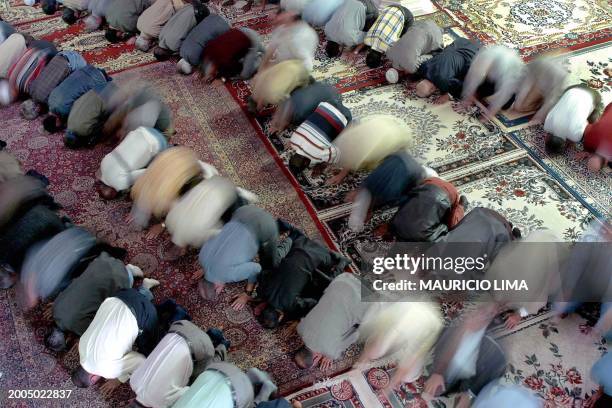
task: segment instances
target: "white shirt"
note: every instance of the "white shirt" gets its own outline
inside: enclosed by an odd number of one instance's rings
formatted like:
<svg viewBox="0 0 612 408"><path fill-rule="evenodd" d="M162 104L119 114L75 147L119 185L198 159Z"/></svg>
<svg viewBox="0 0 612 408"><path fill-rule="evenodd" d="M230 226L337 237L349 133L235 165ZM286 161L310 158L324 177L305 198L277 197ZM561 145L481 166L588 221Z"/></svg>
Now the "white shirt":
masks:
<svg viewBox="0 0 612 408"><path fill-rule="evenodd" d="M102 161L100 166L102 182L118 191L127 190L133 185L137 178L146 171L146 167L157 154L162 150L162 146L158 138L154 135L150 129L144 127L140 127L127 134L124 140L110 153L105 156Z"/></svg>
<svg viewBox="0 0 612 408"><path fill-rule="evenodd" d="M136 398L139 403L150 408L164 408L172 406L183 394L188 388L187 386L189 379L193 372L193 363L189 347L184 338L175 333L168 333L155 348L143 364L138 367L131 377L130 384L136 394Z"/></svg>
<svg viewBox="0 0 612 408"><path fill-rule="evenodd" d="M268 47L276 48L274 55L274 62L277 63L287 60L296 59L302 60L307 70L310 71L313 69L314 59L319 40L319 36L314 29L304 22L298 22L285 25L283 25L274 30Z"/></svg>
<svg viewBox="0 0 612 408"><path fill-rule="evenodd" d="M130 308L117 298L110 297L103 302L85 333L81 337L79 343L80 364L88 373L100 376L106 379L118 379L122 382L126 382L137 367L145 361L145 357L141 354L132 350L133 345L139 334L138 323Z"/></svg>
<svg viewBox="0 0 612 408"><path fill-rule="evenodd" d="M571 88L565 92L557 103L548 114L545 120L544 127L545 131L561 138L575 142L579 142L582 140L584 131L588 123L587 120L594 109L594 104L593 95L587 90L580 88Z"/></svg>
<svg viewBox="0 0 612 408"><path fill-rule="evenodd" d="M201 182L179 199L175 201L166 217L165 222L167 228L172 237L172 242L180 247L190 246L199 248L209 239L216 235L222 227L221 217L226 210L233 204L237 197L236 187L230 180L217 176Z"/></svg>

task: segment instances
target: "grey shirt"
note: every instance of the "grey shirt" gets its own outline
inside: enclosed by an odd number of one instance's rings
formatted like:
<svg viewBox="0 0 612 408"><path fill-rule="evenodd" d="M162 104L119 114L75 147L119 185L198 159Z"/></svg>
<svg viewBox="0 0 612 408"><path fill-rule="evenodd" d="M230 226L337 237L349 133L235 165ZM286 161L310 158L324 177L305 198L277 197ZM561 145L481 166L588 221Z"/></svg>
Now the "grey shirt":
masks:
<svg viewBox="0 0 612 408"><path fill-rule="evenodd" d="M366 6L361 2L357 0L345 0L343 4L335 11L331 18L326 24L324 29L326 37L329 40L348 47L357 45L363 42L365 35L364 29L366 18Z"/></svg>
<svg viewBox="0 0 612 408"><path fill-rule="evenodd" d="M159 37L159 46L173 52L178 52L184 40L196 24L196 19L193 5L189 4L176 12L168 21L161 30Z"/></svg>
<svg viewBox="0 0 612 408"><path fill-rule="evenodd" d="M332 359L338 359L347 348L358 340L359 336L358 327L369 307L369 303L361 301L361 283L355 275L348 273L343 273L333 280L327 288L316 306L302 319L297 327L298 333L302 338L306 347L312 351L320 353Z"/></svg>
<svg viewBox="0 0 612 408"><path fill-rule="evenodd" d="M431 20L416 21L401 38L387 51L386 55L392 63L394 68L405 71L412 74L417 71L421 63L431 58L430 53L443 47L442 29Z"/></svg>

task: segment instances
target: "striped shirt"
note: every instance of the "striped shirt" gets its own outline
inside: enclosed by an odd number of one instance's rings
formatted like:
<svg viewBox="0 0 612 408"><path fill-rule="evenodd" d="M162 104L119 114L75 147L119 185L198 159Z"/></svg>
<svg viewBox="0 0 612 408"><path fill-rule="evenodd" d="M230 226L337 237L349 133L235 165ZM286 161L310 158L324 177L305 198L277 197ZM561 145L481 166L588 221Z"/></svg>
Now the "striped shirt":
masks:
<svg viewBox="0 0 612 408"><path fill-rule="evenodd" d="M338 149L331 143L346 126L348 122L347 118L336 108L327 102L321 102L317 108L293 133L290 140L291 147L300 155L310 159L311 164L315 164L325 162L333 164L338 161L339 154Z"/></svg>
<svg viewBox="0 0 612 408"><path fill-rule="evenodd" d="M31 83L36 79L47 63L53 56L56 51L52 48L45 48L41 49L35 48L29 48L9 71L8 75L9 79L9 84L14 97L16 97L20 94L29 94L29 88Z"/></svg>
<svg viewBox="0 0 612 408"><path fill-rule="evenodd" d="M363 43L368 46L373 50L383 53L394 43L399 40L404 27L405 19L405 15L399 7L391 6L384 9L379 16L366 35Z"/></svg>

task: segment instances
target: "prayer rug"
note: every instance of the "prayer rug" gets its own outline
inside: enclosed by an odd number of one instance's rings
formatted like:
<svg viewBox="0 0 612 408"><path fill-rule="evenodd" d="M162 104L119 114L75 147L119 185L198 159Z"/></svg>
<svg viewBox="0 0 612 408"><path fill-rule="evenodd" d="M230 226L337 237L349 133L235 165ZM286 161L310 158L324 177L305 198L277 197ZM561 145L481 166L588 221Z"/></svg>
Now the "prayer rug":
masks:
<svg viewBox="0 0 612 408"><path fill-rule="evenodd" d="M528 57L552 50L561 49L577 49L600 43L609 41L612 35L612 11L607 0L520 0L516 1L490 0L462 1L458 0L433 0L434 4L446 11L458 22L471 38L476 38L486 44L494 43L506 45L519 50L524 57Z"/></svg>

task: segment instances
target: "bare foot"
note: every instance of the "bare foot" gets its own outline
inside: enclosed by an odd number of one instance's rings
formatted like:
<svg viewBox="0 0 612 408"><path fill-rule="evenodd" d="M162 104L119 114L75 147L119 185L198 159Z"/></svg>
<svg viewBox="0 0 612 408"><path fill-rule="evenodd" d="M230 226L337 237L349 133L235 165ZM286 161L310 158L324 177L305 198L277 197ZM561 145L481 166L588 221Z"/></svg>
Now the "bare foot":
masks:
<svg viewBox="0 0 612 408"><path fill-rule="evenodd" d="M149 230L146 235L146 239L152 240L157 238L161 235L165 228L164 227L162 223L158 223L160 224L156 224L149 228Z"/></svg>

